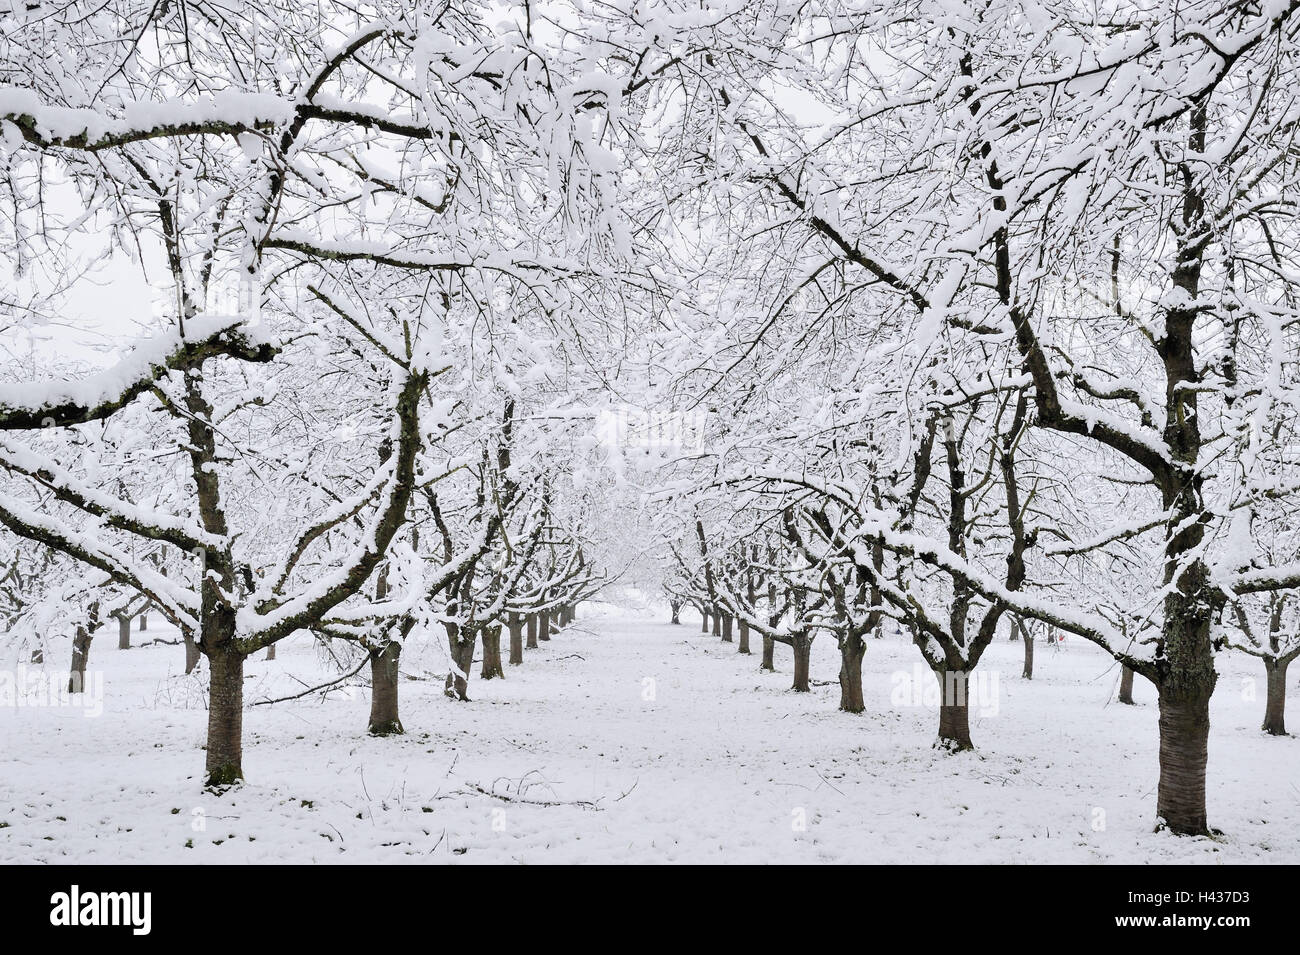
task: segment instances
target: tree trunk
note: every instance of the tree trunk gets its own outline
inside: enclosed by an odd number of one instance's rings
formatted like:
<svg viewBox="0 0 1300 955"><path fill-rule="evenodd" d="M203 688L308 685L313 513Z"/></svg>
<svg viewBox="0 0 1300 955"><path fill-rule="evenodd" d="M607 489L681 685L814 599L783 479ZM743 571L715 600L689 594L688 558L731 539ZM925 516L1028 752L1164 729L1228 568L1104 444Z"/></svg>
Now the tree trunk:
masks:
<svg viewBox="0 0 1300 955"><path fill-rule="evenodd" d="M1209 725L1209 692L1176 695L1163 685L1159 697L1160 763L1157 813L1173 833L1203 835L1209 835L1205 799Z"/></svg>
<svg viewBox="0 0 1300 955"><path fill-rule="evenodd" d="M721 638L723 642L733 642L732 636L733 624L733 617L729 614L722 614Z"/></svg>
<svg viewBox="0 0 1300 955"><path fill-rule="evenodd" d="M187 675L193 672L199 661L201 656L201 651L191 633L185 633L183 637L186 655L185 672Z"/></svg>
<svg viewBox="0 0 1300 955"><path fill-rule="evenodd" d="M1266 678L1266 710L1262 730L1270 735L1281 736L1287 735L1284 723L1284 712L1286 692L1286 678L1289 661L1283 662L1276 659L1265 658Z"/></svg>
<svg viewBox="0 0 1300 955"><path fill-rule="evenodd" d="M401 643L396 640L388 640L381 648L370 652L371 687L372 693L368 730L371 735L382 736L404 734L404 729L399 716L399 682Z"/></svg>
<svg viewBox="0 0 1300 955"><path fill-rule="evenodd" d="M551 639L550 634L550 614L549 610L540 611L538 627L538 637L539 641L548 641Z"/></svg>
<svg viewBox="0 0 1300 955"><path fill-rule="evenodd" d="M1209 704L1217 681L1212 640L1214 598L1209 569L1199 558L1176 575L1177 566L1173 560L1167 561L1167 581L1178 582L1165 596L1162 632L1166 662L1159 675L1160 776L1157 799L1157 814L1173 833L1210 836L1205 801L1209 727ZM1173 542L1167 546L1167 553L1178 553ZM1201 540L1200 534L1192 534L1193 544Z"/></svg>
<svg viewBox="0 0 1300 955"><path fill-rule="evenodd" d="M774 661L774 650L775 642L773 638L768 636L762 636L763 646L762 660L760 666L760 671L775 672Z"/></svg>
<svg viewBox="0 0 1300 955"><path fill-rule="evenodd" d="M467 692L468 676L472 667L473 653L476 641L473 629L468 629L455 623L448 622L444 624L448 634L448 643L451 661L454 666L450 668L446 679L444 692L448 697L469 703Z"/></svg>
<svg viewBox="0 0 1300 955"><path fill-rule="evenodd" d="M715 610L711 615L712 623L712 635L715 637L721 638L722 634L722 627L721 614Z"/></svg>
<svg viewBox="0 0 1300 955"><path fill-rule="evenodd" d="M794 655L794 675L792 689L797 692L810 692L810 654L812 639L805 635L797 635L792 637L791 645Z"/></svg>
<svg viewBox="0 0 1300 955"><path fill-rule="evenodd" d="M118 624L119 636L118 649L123 650L131 648L131 635L130 618L125 616L120 616L117 618Z"/></svg>
<svg viewBox="0 0 1300 955"><path fill-rule="evenodd" d="M1125 665L1122 669L1118 700L1122 704L1134 705L1133 693L1134 675L1134 671Z"/></svg>
<svg viewBox="0 0 1300 955"><path fill-rule="evenodd" d="M523 631L524 623L520 614L516 612L511 612L508 619L509 639L509 665L521 665L523 661Z"/></svg>
<svg viewBox="0 0 1300 955"><path fill-rule="evenodd" d="M74 638L68 690L70 694L83 692L86 668L91 642L91 633L85 626L77 625Z"/></svg>
<svg viewBox="0 0 1300 955"><path fill-rule="evenodd" d="M242 733L244 657L231 646L232 640L227 639L208 651L210 675L208 728L206 761L207 787L225 787L242 779Z"/></svg>
<svg viewBox="0 0 1300 955"><path fill-rule="evenodd" d="M737 619L737 626L739 635L738 646L738 653L747 655L751 654L749 642L749 635L750 631L748 622L743 619Z"/></svg>
<svg viewBox="0 0 1300 955"><path fill-rule="evenodd" d="M1020 635L1023 646L1023 661L1022 678L1032 680L1033 676L1034 654L1034 640L1032 634L1027 631L1023 622L1018 620L1015 629Z"/></svg>
<svg viewBox="0 0 1300 955"><path fill-rule="evenodd" d="M960 670L936 671L935 675L940 684L940 705L938 737L934 746L952 752L974 750L970 736L969 725L968 672Z"/></svg>
<svg viewBox="0 0 1300 955"><path fill-rule="evenodd" d="M670 602L671 620L671 624L678 625L680 624L680 611L682 606L680 602Z"/></svg>
<svg viewBox="0 0 1300 955"><path fill-rule="evenodd" d="M485 680L496 678L504 678L500 649L501 626L498 624L484 625L480 631L483 650L483 658L481 668L481 678Z"/></svg>
<svg viewBox="0 0 1300 955"><path fill-rule="evenodd" d="M845 637L841 644L842 663L839 678L841 693L839 710L850 713L862 713L865 709L862 685L862 665L866 647L860 636Z"/></svg>
<svg viewBox="0 0 1300 955"><path fill-rule="evenodd" d="M272 643L267 647L267 651L265 659L268 661L272 661L276 659L276 644Z"/></svg>
<svg viewBox="0 0 1300 955"><path fill-rule="evenodd" d="M701 632L707 634L709 631L709 616L707 612L702 610L701 613L702 619L701 628Z"/></svg>
<svg viewBox="0 0 1300 955"><path fill-rule="evenodd" d="M148 617L147 613L141 613L139 616L139 626L138 628L140 632L145 632L148 628Z"/></svg>
<svg viewBox="0 0 1300 955"><path fill-rule="evenodd" d="M526 649L537 649L538 643L538 614L532 613L527 615L526 632Z"/></svg>

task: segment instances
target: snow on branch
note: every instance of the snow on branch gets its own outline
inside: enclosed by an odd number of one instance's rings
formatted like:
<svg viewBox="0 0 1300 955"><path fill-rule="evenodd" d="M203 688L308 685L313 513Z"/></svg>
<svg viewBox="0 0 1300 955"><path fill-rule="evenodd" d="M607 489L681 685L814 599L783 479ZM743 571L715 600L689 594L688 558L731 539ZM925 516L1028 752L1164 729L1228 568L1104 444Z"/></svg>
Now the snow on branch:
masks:
<svg viewBox="0 0 1300 955"><path fill-rule="evenodd" d="M269 362L279 350L274 344L243 325L245 318L238 316L203 316L188 320L184 336L174 330L148 339L114 367L75 381L0 383L0 430L24 430L51 427L65 427L103 419L121 409L173 371L196 368L212 357L225 356L248 362Z"/></svg>

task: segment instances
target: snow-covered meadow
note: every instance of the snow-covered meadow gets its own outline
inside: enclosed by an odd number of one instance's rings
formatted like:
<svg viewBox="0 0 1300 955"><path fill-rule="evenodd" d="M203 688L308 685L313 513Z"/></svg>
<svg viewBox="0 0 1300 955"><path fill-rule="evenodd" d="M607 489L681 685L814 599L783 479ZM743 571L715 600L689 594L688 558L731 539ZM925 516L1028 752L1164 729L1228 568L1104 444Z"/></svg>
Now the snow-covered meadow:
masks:
<svg viewBox="0 0 1300 955"><path fill-rule="evenodd" d="M856 716L837 711L839 654L828 640L814 644L811 694L791 693L789 651L777 647L777 673L759 673L758 659L699 631L697 615L673 627L661 607L585 604L576 620L498 680L471 682L471 704L459 704L442 695L440 649L411 647L402 678L405 736L374 738L365 733L368 693L362 686L245 711L245 782L220 796L203 789L204 671L185 677L182 647L162 644L117 651L107 639L92 649L88 692L102 673L103 714L58 707L0 708L0 862L229 864L285 862L520 863L614 862L1153 863L1300 863L1300 741L1259 732L1261 699L1244 692L1258 675L1242 657L1224 656L1212 716L1209 808L1219 838L1182 838L1154 831L1152 794L1157 778L1156 695L1139 679L1134 707L1113 702L1118 670L1109 657L1081 639L1038 649L1034 681L1020 679L1020 644L998 641L980 665L994 694L972 702L973 754L933 750L936 714L911 694L916 649L898 636L869 641L863 676L866 711ZM339 675L307 638L281 643L275 661L251 660L246 675L246 702L285 696ZM58 679L66 647L56 643L46 668ZM163 627L135 637L175 637Z"/></svg>

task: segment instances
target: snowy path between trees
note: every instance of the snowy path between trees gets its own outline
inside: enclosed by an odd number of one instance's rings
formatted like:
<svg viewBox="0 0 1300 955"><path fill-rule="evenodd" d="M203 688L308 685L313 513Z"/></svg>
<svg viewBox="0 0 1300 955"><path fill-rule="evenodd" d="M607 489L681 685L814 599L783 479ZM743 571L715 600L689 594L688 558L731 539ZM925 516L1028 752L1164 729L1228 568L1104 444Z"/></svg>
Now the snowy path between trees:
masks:
<svg viewBox="0 0 1300 955"><path fill-rule="evenodd" d="M122 651L102 632L91 649L90 686L103 674L103 713L93 719L75 707L0 707L0 862L104 863L407 862L870 862L903 863L1300 862L1300 740L1261 735L1263 678L1249 659L1222 655L1213 711L1209 783L1210 819L1222 839L1185 839L1152 832L1157 744L1154 689L1138 680L1136 708L1110 702L1118 675L1109 658L1076 639L1058 651L1039 645L1035 681L1020 679L1020 644L998 642L980 668L998 691L970 715L978 754L947 755L931 750L936 714L906 690L919 657L900 636L870 641L864 668L865 714L838 713L838 653L829 639L814 645L812 694L790 692L790 651L777 646L777 674L758 672L758 659L699 632L698 616L672 627L663 611L587 604L576 622L495 681L472 680L469 705L446 700L434 673L443 666L437 647L407 649L401 688L404 737L366 737L367 690L248 708L245 718L245 784L219 797L201 789L205 718L201 675L183 676L183 648L157 645ZM275 661L249 661L245 703L298 691L337 673L308 638L284 642ZM57 642L47 655L46 672L63 681L68 648ZM1246 699L1247 679L1254 679L1260 698ZM132 637L175 636L166 630Z"/></svg>

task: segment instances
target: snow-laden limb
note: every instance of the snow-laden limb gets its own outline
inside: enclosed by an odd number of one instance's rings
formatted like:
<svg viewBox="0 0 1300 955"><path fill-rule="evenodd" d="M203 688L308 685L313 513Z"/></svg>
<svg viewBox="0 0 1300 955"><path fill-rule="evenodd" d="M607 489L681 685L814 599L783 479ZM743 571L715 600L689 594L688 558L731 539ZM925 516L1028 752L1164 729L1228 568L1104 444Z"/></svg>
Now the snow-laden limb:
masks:
<svg viewBox="0 0 1300 955"><path fill-rule="evenodd" d="M113 367L75 381L29 382L0 384L0 430L26 430L53 427L66 427L106 418L127 405L173 371L195 368L219 355L250 362L268 362L278 353L277 345L260 335L257 329L245 327L245 316L206 315L188 319L184 336L174 329L146 340Z"/></svg>
<svg viewBox="0 0 1300 955"><path fill-rule="evenodd" d="M295 114L294 103L269 94L227 90L202 99L128 103L117 116L110 116L96 109L53 106L42 103L35 93L26 89L0 88L0 124L13 124L25 141L41 148L62 148L94 152L152 139L191 135L227 135L266 130L287 123Z"/></svg>
<svg viewBox="0 0 1300 955"><path fill-rule="evenodd" d="M35 541L74 558L105 573L113 580L146 595L184 626L197 627L198 602L193 592L159 573L120 548L85 531L74 528L6 494L0 493L0 523L21 537Z"/></svg>
<svg viewBox="0 0 1300 955"><path fill-rule="evenodd" d="M1277 566L1245 571L1230 578L1226 588L1236 595L1300 588L1300 563L1290 563Z"/></svg>
<svg viewBox="0 0 1300 955"><path fill-rule="evenodd" d="M105 525L149 539L170 543L193 554L203 548L221 546L223 541L197 525L169 515L143 508L121 499L79 479L50 458L0 438L0 468L22 475L51 491L56 498L101 520Z"/></svg>
<svg viewBox="0 0 1300 955"><path fill-rule="evenodd" d="M390 462L376 470L367 483L359 492L330 506L313 525L299 535L293 545L287 548L280 564L271 574L271 594L279 595L296 566L314 542L330 530L356 517L369 505L378 498L393 478L394 463ZM251 604L268 609L273 608L279 601L273 595L258 600L256 595Z"/></svg>
<svg viewBox="0 0 1300 955"><path fill-rule="evenodd" d="M342 241L317 238L299 230L285 230L265 240L264 248L297 252L317 261L351 262L366 261L395 268L423 271L465 271L478 269L497 272L522 279L533 273L547 274L564 277L594 274L592 269L565 258L530 255L515 255L497 250L467 251L449 254L407 250L382 242L364 241Z"/></svg>
<svg viewBox="0 0 1300 955"><path fill-rule="evenodd" d="M945 543L936 538L897 529L891 514L857 503L865 497L838 483L824 481L809 475L797 475L785 472L758 473L751 476L755 480L810 490L855 511L858 518L854 526L855 541L848 546L848 556L867 574L873 573L872 544L878 544L897 556L911 558L942 572L987 600L1002 603L1011 613L1041 621L1092 641L1134 669L1144 673L1154 667L1151 660L1132 656L1121 649L1130 641L1102 617L1043 598L1021 589L1012 589L969 559L956 553ZM895 593L902 607L909 601L904 591Z"/></svg>
<svg viewBox="0 0 1300 955"><path fill-rule="evenodd" d="M236 614L236 642L239 652L245 655L273 643L296 630L316 624L332 609L356 593L384 558L393 537L404 522L414 482L415 461L421 441L419 402L429 380L429 372L414 362L396 390L394 413L395 453L390 467L379 469L388 476L383 504L367 525L358 542L333 570L322 575L298 593L263 612L251 605L243 606Z"/></svg>
<svg viewBox="0 0 1300 955"><path fill-rule="evenodd" d="M1152 517L1145 517L1132 520L1109 527L1091 536L1078 541L1071 540L1066 543L1048 546L1043 549L1044 553L1050 556L1072 556L1099 549L1109 544L1134 538L1163 526L1168 518L1164 512Z"/></svg>

